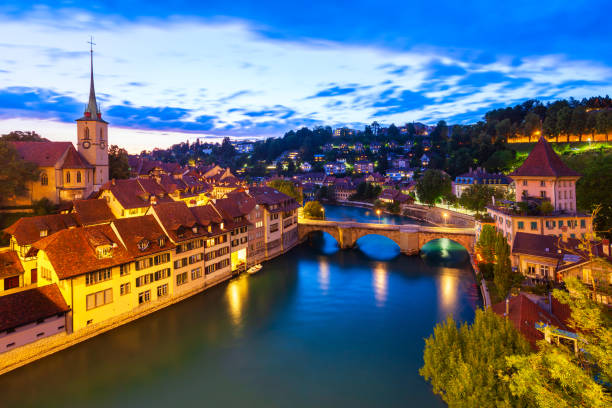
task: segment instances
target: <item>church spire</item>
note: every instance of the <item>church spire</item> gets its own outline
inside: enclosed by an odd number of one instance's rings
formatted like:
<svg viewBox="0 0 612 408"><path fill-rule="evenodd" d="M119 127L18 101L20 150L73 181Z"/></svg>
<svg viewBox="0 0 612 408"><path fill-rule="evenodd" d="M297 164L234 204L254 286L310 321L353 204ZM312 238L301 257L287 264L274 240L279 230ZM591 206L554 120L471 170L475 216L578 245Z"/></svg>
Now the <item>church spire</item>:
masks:
<svg viewBox="0 0 612 408"><path fill-rule="evenodd" d="M98 107L95 94L94 82L93 71L93 45L96 45L93 42L93 37L91 37L89 42L90 46L90 88L89 99L88 104L85 111L85 117L95 119L101 119L101 113Z"/></svg>

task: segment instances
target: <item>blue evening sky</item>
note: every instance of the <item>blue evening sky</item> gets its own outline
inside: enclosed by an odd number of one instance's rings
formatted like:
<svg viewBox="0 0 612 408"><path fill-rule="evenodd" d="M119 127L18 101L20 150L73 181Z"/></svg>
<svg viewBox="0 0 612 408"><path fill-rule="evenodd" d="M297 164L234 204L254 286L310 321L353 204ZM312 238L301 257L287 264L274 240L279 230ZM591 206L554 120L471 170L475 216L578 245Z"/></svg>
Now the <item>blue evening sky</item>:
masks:
<svg viewBox="0 0 612 408"><path fill-rule="evenodd" d="M94 35L96 92L105 117L111 124L110 142L120 144L132 151L175 143L195 136L278 137L291 128L323 124L359 127L372 122L404 124L409 121L467 123L478 121L487 110L536 98L547 100L572 96L578 98L612 93L612 35L608 25L612 7L611 1L405 1L221 1L39 1L7 2L0 3L0 133L12 130L34 130L53 139L66 140L75 137L73 120L82 114L88 93L88 37Z"/></svg>

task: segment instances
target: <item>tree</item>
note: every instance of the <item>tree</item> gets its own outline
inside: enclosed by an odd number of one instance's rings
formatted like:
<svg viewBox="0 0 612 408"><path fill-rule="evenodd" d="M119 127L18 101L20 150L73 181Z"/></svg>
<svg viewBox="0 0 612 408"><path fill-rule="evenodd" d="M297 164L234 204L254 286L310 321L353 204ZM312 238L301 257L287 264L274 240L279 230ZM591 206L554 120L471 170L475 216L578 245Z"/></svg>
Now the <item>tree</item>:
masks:
<svg viewBox="0 0 612 408"><path fill-rule="evenodd" d="M48 141L48 139L43 138L35 132L31 131L12 131L7 134L0 136L0 140L11 141L33 141L35 142Z"/></svg>
<svg viewBox="0 0 612 408"><path fill-rule="evenodd" d="M451 185L451 181L448 175L440 170L431 169L425 171L422 177L417 182L416 189L419 200L431 206L435 205L439 201L444 197L451 195L452 186Z"/></svg>
<svg viewBox="0 0 612 408"><path fill-rule="evenodd" d="M503 299L509 294L511 288L521 279L521 275L512 271L510 256L510 248L505 238L501 232L498 232L495 243L495 264L493 270L494 278L493 280L498 298Z"/></svg>
<svg viewBox="0 0 612 408"><path fill-rule="evenodd" d="M27 185L28 182L38 180L39 172L37 165L33 163L22 160L14 146L10 143L0 139L0 156L3 162L0 168L0 198L13 198L17 196L22 196L26 194L28 190Z"/></svg>
<svg viewBox="0 0 612 408"><path fill-rule="evenodd" d="M492 264L495 260L495 244L497 237L497 232L494 226L485 224L483 226L476 245L478 252L482 257L484 262Z"/></svg>
<svg viewBox="0 0 612 408"><path fill-rule="evenodd" d="M274 188L279 191L289 196L294 198L300 205L303 201L302 191L292 182L287 180L276 179L268 182L268 186Z"/></svg>
<svg viewBox="0 0 612 408"><path fill-rule="evenodd" d="M492 202L492 197L499 199L503 195L496 189L484 184L473 184L462 192L459 202L460 205L472 211L479 213L485 210L486 205Z"/></svg>
<svg viewBox="0 0 612 408"><path fill-rule="evenodd" d="M509 407L524 406L525 398L513 395L507 382L500 381L499 373L507 370L505 358L512 355L526 355L529 351L529 345L509 320L501 318L489 309L483 310L477 309L473 324L463 323L459 329L453 318L449 316L446 321L436 326L432 335L425 340L424 365L418 372L432 385L434 393L438 395L451 407Z"/></svg>
<svg viewBox="0 0 612 408"><path fill-rule="evenodd" d="M109 164L109 179L126 179L130 177L130 168L128 158L128 154L126 150L115 145L111 145L109 149L109 154L108 158Z"/></svg>
<svg viewBox="0 0 612 408"><path fill-rule="evenodd" d="M305 218L312 219L323 219L325 218L323 206L317 201L308 201L304 207L304 214Z"/></svg>
<svg viewBox="0 0 612 408"><path fill-rule="evenodd" d="M569 292L555 290L553 294L556 299L570 307L571 311L570 326L578 333L581 351L576 354L573 349L562 344L552 345L543 340L538 343L539 351L531 355L520 355L509 357L507 363L512 372L505 377L514 395L532 400L532 405L544 408L595 407L612 407L612 399L605 389L612 381L612 324L609 313L591 299L589 290L575 278L569 278L565 281Z"/></svg>

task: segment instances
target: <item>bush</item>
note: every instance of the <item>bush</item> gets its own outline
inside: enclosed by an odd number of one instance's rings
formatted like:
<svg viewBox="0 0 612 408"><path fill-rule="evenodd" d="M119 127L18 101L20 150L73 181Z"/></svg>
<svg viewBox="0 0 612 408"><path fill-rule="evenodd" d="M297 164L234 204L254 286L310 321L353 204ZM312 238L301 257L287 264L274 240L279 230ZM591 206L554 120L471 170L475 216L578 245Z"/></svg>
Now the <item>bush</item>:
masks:
<svg viewBox="0 0 612 408"><path fill-rule="evenodd" d="M491 263L483 262L478 264L478 269L486 281L493 280L494 273L493 275L494 263Z"/></svg>

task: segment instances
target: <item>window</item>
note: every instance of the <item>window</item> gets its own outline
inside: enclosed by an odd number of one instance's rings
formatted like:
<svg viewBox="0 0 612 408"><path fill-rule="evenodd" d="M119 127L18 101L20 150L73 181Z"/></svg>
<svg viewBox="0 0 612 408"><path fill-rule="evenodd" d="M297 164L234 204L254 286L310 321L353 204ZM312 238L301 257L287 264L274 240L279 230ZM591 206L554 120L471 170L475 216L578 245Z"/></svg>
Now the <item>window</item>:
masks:
<svg viewBox="0 0 612 408"><path fill-rule="evenodd" d="M86 276L86 284L87 286L95 284L99 282L105 281L111 279L112 275L111 268L107 268L105 269L89 273Z"/></svg>
<svg viewBox="0 0 612 408"><path fill-rule="evenodd" d="M41 175L41 185L48 185L48 177L44 171Z"/></svg>
<svg viewBox="0 0 612 408"><path fill-rule="evenodd" d="M168 293L168 284L164 284L162 285L157 287L157 297L163 297L167 295Z"/></svg>
<svg viewBox="0 0 612 408"><path fill-rule="evenodd" d="M70 172L66 172L66 183L70 183Z"/></svg>
<svg viewBox="0 0 612 408"><path fill-rule="evenodd" d="M191 271L191 280L194 280L202 277L202 268L196 268Z"/></svg>
<svg viewBox="0 0 612 408"><path fill-rule="evenodd" d="M120 265L120 276L124 276L128 274L129 274L130 270L130 265L129 263L127 264Z"/></svg>
<svg viewBox="0 0 612 408"><path fill-rule="evenodd" d="M107 304L112 303L113 299L112 293L112 289L111 288L91 294L87 295L86 300L86 305L87 311Z"/></svg>
<svg viewBox="0 0 612 408"><path fill-rule="evenodd" d="M535 221L533 221L530 223L530 227L532 231L538 230L537 229L537 222Z"/></svg>
<svg viewBox="0 0 612 408"><path fill-rule="evenodd" d="M139 304L150 302L150 290L146 290L148 291L140 292L138 296Z"/></svg>
<svg viewBox="0 0 612 408"><path fill-rule="evenodd" d="M522 221L518 221L518 229L520 230L524 229L524 222Z"/></svg>
<svg viewBox="0 0 612 408"><path fill-rule="evenodd" d="M187 272L184 272L176 275L176 285L179 286L184 284L187 283L188 279Z"/></svg>
<svg viewBox="0 0 612 408"><path fill-rule="evenodd" d="M81 183L81 172L79 171L77 171L76 176L76 181L77 183Z"/></svg>
<svg viewBox="0 0 612 408"><path fill-rule="evenodd" d="M120 295L122 296L130 293L131 291L131 287L130 283L120 284Z"/></svg>

